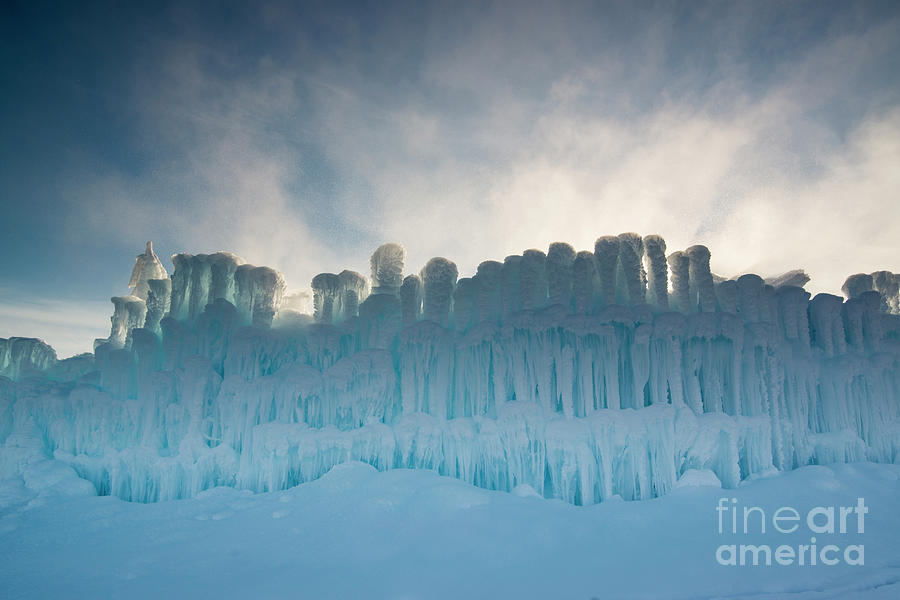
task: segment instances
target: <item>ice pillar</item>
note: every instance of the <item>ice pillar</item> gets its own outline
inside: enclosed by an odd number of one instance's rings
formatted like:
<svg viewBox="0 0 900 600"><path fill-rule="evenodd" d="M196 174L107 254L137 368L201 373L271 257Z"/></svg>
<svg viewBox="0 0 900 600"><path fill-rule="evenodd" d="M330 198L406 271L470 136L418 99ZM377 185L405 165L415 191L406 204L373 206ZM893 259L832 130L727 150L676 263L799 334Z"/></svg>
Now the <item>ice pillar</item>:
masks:
<svg viewBox="0 0 900 600"><path fill-rule="evenodd" d="M575 252L571 245L560 242L556 242L550 245L547 256L547 280L549 305L558 304L564 306L567 310L571 309L572 299L572 275Z"/></svg>
<svg viewBox="0 0 900 600"><path fill-rule="evenodd" d="M644 237L643 241L647 270L647 302L660 309L668 310L668 272L665 254L666 246L664 239L658 235L649 235Z"/></svg>
<svg viewBox="0 0 900 600"><path fill-rule="evenodd" d="M430 259L423 269L422 276L424 287L424 297L423 308L424 318L440 324L446 327L448 325L453 292L455 288L458 274L457 267L453 262L441 257Z"/></svg>
<svg viewBox="0 0 900 600"><path fill-rule="evenodd" d="M596 260L594 254L588 251L580 251L575 257L572 268L572 282L574 302L574 311L578 314L588 314L592 309L594 301L594 289L596 274Z"/></svg>
<svg viewBox="0 0 900 600"><path fill-rule="evenodd" d="M400 290L400 294L403 324L407 326L417 321L421 317L423 296L423 286L421 278L417 275L413 274L404 278Z"/></svg>
<svg viewBox="0 0 900 600"><path fill-rule="evenodd" d="M623 233L618 236L619 244L616 279L616 303L630 306L646 303L645 284L645 275L642 263L644 251L642 238L635 232Z"/></svg>
<svg viewBox="0 0 900 600"><path fill-rule="evenodd" d="M171 296L172 281L167 278L163 279L152 279L148 281L148 294L146 302L147 309L145 322L143 326L157 334L161 334L160 321L169 311Z"/></svg>
<svg viewBox="0 0 900 600"><path fill-rule="evenodd" d="M111 301L114 305L114 313L111 318L111 331L108 340L111 345L116 348L122 348L131 344L131 331L135 328L143 327L146 316L146 305L143 299L135 296L125 296L123 297L112 297Z"/></svg>
<svg viewBox="0 0 900 600"><path fill-rule="evenodd" d="M335 309L335 303L340 287L338 275L331 273L322 273L317 275L312 279L311 286L313 290L314 314L315 321L329 324L333 321Z"/></svg>
<svg viewBox="0 0 900 600"><path fill-rule="evenodd" d="M594 252L596 260L597 282L595 293L595 298L599 307L615 303L616 297L616 278L619 250L619 239L614 236L602 236L596 240Z"/></svg>
<svg viewBox="0 0 900 600"><path fill-rule="evenodd" d="M689 283L691 307L691 311L710 312L715 312L715 297L713 280L709 265L710 255L709 249L701 245L697 245L687 248L686 253L689 259Z"/></svg>
<svg viewBox="0 0 900 600"><path fill-rule="evenodd" d="M354 271L344 270L338 276L338 290L336 300L337 305L336 316L343 320L359 315L359 304L368 296L368 283L363 275Z"/></svg>
<svg viewBox="0 0 900 600"><path fill-rule="evenodd" d="M478 321L492 320L497 321L503 313L503 289L502 285L503 275L503 264L496 261L483 261L477 268L475 279L478 283Z"/></svg>
<svg viewBox="0 0 900 600"><path fill-rule="evenodd" d="M404 247L396 243L386 243L377 248L370 258L372 289L372 294L389 294L398 295L403 278L403 273L406 255Z"/></svg>
<svg viewBox="0 0 900 600"><path fill-rule="evenodd" d="M546 255L542 251L534 249L530 249L523 252L521 267L522 308L527 309L535 309L546 305L547 297Z"/></svg>
<svg viewBox="0 0 900 600"><path fill-rule="evenodd" d="M672 285L673 289L672 302L674 308L682 312L690 312L691 308L690 280L689 282L690 271L689 267L690 261L689 257L682 251L676 251L669 255L667 260L672 276Z"/></svg>

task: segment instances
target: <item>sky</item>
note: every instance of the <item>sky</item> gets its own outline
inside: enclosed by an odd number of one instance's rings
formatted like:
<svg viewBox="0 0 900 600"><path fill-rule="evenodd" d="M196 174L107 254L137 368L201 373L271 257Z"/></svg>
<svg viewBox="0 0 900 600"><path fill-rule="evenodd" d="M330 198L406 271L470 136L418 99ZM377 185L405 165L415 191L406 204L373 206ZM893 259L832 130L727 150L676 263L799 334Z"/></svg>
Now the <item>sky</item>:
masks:
<svg viewBox="0 0 900 600"><path fill-rule="evenodd" d="M65 356L91 350L93 338L109 335L110 296L127 294L131 268L149 239L171 273L171 253L232 251L251 263L282 270L290 289L306 289L315 273L352 269L368 275L368 257L381 242L400 242L408 251L407 272L416 272L434 255L452 259L465 277L481 262L562 241L589 250L598 236L631 231L664 235L670 252L701 242L711 249L713 272L728 277L753 272L766 276L802 267L812 276L808 291L838 293L847 274L900 269L900 3L892 2L357 2L55 3L6 1L0 4L0 335L41 337Z"/></svg>

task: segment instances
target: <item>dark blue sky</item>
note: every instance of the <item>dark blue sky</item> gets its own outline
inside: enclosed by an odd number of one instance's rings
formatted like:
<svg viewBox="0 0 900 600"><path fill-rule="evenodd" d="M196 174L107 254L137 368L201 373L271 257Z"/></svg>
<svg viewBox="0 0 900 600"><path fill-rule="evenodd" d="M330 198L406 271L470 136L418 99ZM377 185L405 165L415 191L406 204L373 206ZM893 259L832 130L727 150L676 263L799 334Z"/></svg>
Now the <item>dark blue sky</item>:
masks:
<svg viewBox="0 0 900 600"><path fill-rule="evenodd" d="M0 17L0 335L39 335L67 353L85 348L108 327L108 296L124 294L134 257L151 238L168 269L170 253L232 250L249 261L282 269L291 288L305 288L315 272L365 268L370 250L386 240L407 245L411 272L435 254L457 261L464 276L481 261L563 240L588 249L596 236L630 230L665 235L671 251L696 242L711 246L714 269L726 276L750 270L768 274L805 266L813 276L810 289L836 291L846 273L883 268L900 270L898 208L900 149L900 12L898 3L797 2L707 3L302 3L70 3L4 2Z"/></svg>

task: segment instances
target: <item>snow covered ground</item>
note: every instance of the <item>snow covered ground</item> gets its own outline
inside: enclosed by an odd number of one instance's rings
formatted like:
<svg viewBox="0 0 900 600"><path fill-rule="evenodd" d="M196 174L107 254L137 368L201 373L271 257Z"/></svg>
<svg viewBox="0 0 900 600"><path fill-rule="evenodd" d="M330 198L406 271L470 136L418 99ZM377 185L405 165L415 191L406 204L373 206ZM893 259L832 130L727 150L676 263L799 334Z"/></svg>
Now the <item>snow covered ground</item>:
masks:
<svg viewBox="0 0 900 600"><path fill-rule="evenodd" d="M381 473L363 463L340 464L320 479L287 490L260 494L218 487L190 499L143 504L90 495L92 487L59 462L47 461L0 485L0 595L4 598L326 598L403 599L524 598L547 599L639 598L802 598L900 598L900 466L877 464L813 466L745 482L735 490L695 486L678 487L665 497L633 502L612 500L586 507L534 497L523 487L511 493L484 490L432 472L399 469ZM818 534L817 545L864 545L864 565L720 566L715 558L721 544L809 545L811 535L804 518L794 534L781 534L772 527L771 515L781 506L794 507L802 516L815 506L853 506L865 499L864 532L857 533L857 514L847 516L847 534ZM728 516L719 535L717 507L720 498L737 498L737 507L761 507L769 519L765 535L760 534L757 515L751 513L749 534L732 535Z"/></svg>

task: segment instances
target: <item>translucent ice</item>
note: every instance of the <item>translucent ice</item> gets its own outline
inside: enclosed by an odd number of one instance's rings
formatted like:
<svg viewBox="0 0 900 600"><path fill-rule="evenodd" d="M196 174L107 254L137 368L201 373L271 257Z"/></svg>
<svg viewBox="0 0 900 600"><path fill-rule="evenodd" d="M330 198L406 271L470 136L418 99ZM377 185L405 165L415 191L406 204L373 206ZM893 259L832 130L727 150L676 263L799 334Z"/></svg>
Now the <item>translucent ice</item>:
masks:
<svg viewBox="0 0 900 600"><path fill-rule="evenodd" d="M599 238L592 253L553 243L546 256L537 250L481 264L472 276L460 278L453 262L437 257L400 283L396 246L378 250L373 282L350 270L313 279L315 320L282 303L284 280L275 270L244 264L231 254L176 255L173 277L147 280L148 298L118 297L110 339L97 344L94 354L61 361L40 340L0 339L0 465L4 476L38 477L42 473L75 472L100 492L142 502L182 498L219 485L259 491L281 489L320 477L337 464L360 460L380 469L428 469L494 490L523 490L577 504L655 497L699 477L727 488L774 470L839 461L898 461L900 448L900 316L890 312L895 276L883 271L859 279L848 299L822 293L813 298L801 287L746 274L735 280L713 278L705 246L666 255L661 238L629 235Z"/></svg>
<svg viewBox="0 0 900 600"><path fill-rule="evenodd" d="M503 313L503 264L496 261L485 261L479 264L474 278L477 282L478 295L477 304L479 321L497 321Z"/></svg>
<svg viewBox="0 0 900 600"><path fill-rule="evenodd" d="M111 318L111 330L108 342L113 346L119 348L130 345L132 329L144 326L147 309L144 300L136 296L111 297L114 308L114 312Z"/></svg>
<svg viewBox="0 0 900 600"><path fill-rule="evenodd" d="M135 265L133 269L129 285L132 290L130 294L146 300L149 289L148 281L152 279L163 279L168 277L168 274L160 261L153 251L152 242L148 241L146 245L146 249L144 253L137 256Z"/></svg>
<svg viewBox="0 0 900 600"><path fill-rule="evenodd" d="M695 245L685 251L689 260L689 279L690 301L693 310L698 310L702 312L713 312L715 308L715 301L714 284L709 264L710 258L710 252L705 246Z"/></svg>
<svg viewBox="0 0 900 600"><path fill-rule="evenodd" d="M423 310L424 318L446 326L449 321L453 293L456 286L458 273L456 265L452 262L442 257L437 257L429 260L422 271L421 277L423 281L424 292L423 299Z"/></svg>
<svg viewBox="0 0 900 600"><path fill-rule="evenodd" d="M575 252L571 245L559 241L550 245L547 256L547 275L549 304L559 304L567 309L571 309L572 301L572 270L575 257Z"/></svg>
<svg viewBox="0 0 900 600"><path fill-rule="evenodd" d="M644 253L643 240L637 233L623 233L618 236L618 260L616 280L616 302L625 305L635 305L644 303L646 294L646 276L642 261Z"/></svg>
<svg viewBox="0 0 900 600"><path fill-rule="evenodd" d="M28 375L34 375L52 367L57 363L56 353L52 348L41 340L33 338L12 337L8 339L0 338L0 377L15 379Z"/></svg>
<svg viewBox="0 0 900 600"><path fill-rule="evenodd" d="M577 314L588 314L593 308L595 295L596 261L594 254L587 251L582 251L577 253L572 265L572 287L574 310Z"/></svg>
<svg viewBox="0 0 900 600"><path fill-rule="evenodd" d="M371 267L372 293L377 294L381 293L398 294L403 278L404 265L407 251L399 244L393 243L382 244L372 255L370 262Z"/></svg>
<svg viewBox="0 0 900 600"><path fill-rule="evenodd" d="M649 235L644 237L643 244L645 254L647 278L647 302L660 309L668 309L668 287L667 264L665 255L666 245L662 237L657 235Z"/></svg>
<svg viewBox="0 0 900 600"><path fill-rule="evenodd" d="M671 279L673 292L670 301L670 305L675 309L682 312L687 312L692 310L691 292L690 285L690 259L687 254L681 251L677 251L670 254L667 258Z"/></svg>
<svg viewBox="0 0 900 600"><path fill-rule="evenodd" d="M596 293L595 297L601 307L616 302L616 283L620 240L614 236L602 236L596 240L594 251L596 262L597 278Z"/></svg>
<svg viewBox="0 0 900 600"><path fill-rule="evenodd" d="M409 325L421 318L423 295L423 286L421 278L417 275L413 274L405 277L401 286L400 292L403 320L404 325Z"/></svg>
<svg viewBox="0 0 900 600"><path fill-rule="evenodd" d="M535 249L530 249L523 252L520 274L520 282L522 297L522 308L527 309L535 309L546 305L548 296L547 279L547 257L542 251Z"/></svg>

